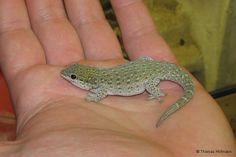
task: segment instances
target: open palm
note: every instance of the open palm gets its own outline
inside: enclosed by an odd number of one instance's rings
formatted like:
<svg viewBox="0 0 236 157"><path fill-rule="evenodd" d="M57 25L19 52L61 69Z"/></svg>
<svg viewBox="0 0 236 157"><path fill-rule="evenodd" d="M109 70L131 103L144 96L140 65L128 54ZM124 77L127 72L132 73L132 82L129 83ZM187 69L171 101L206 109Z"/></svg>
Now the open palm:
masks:
<svg viewBox="0 0 236 157"><path fill-rule="evenodd" d="M98 103L86 102L84 98L87 92L75 87L59 76L60 70L69 64L76 62L103 67L109 67L127 62L123 58L119 44L113 32L104 17L99 1L86 1L82 0L58 1L47 0L35 1L27 0L10 2L6 0L0 0L0 65L8 84L17 117L17 137L16 142L2 143L0 149L0 155L5 156L9 155L36 156L93 156L97 157L102 156L116 157L125 156L145 157L168 156L198 156L197 150L203 149L210 150L220 149L227 150L236 150L232 132L223 114L217 105L195 80L196 93L190 103L166 120L159 128L155 128L156 122L165 109L179 98L182 94L182 89L173 83L165 82L160 85L167 95L161 104L156 101L147 101L147 93L136 96L128 97L110 96ZM127 0L111 0L121 28L125 47L131 60L135 59L141 56L150 56L158 60L164 60L172 62L177 62L168 47L156 31L148 12L141 1ZM226 155L235 155L231 153ZM213 154L216 156L221 154Z"/></svg>

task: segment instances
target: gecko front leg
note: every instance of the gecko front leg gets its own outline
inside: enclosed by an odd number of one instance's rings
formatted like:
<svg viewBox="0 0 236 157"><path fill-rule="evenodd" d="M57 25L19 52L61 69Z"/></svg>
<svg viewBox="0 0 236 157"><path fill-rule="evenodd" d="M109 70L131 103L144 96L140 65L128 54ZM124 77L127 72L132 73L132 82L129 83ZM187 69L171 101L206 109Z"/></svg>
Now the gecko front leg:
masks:
<svg viewBox="0 0 236 157"><path fill-rule="evenodd" d="M86 99L88 101L94 102L98 102L99 101L107 96L107 91L106 89L102 87L99 87L91 90L90 91L87 96Z"/></svg>

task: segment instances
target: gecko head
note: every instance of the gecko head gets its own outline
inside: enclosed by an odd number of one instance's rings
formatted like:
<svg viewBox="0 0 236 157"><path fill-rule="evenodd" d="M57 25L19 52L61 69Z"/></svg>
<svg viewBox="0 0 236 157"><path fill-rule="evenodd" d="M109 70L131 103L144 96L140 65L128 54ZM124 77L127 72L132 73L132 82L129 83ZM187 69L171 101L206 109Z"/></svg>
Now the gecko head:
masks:
<svg viewBox="0 0 236 157"><path fill-rule="evenodd" d="M94 67L78 64L74 64L61 71L61 76L76 86L77 86L83 89L90 89L92 87L96 86L97 82L96 76L97 72L98 69L97 69Z"/></svg>

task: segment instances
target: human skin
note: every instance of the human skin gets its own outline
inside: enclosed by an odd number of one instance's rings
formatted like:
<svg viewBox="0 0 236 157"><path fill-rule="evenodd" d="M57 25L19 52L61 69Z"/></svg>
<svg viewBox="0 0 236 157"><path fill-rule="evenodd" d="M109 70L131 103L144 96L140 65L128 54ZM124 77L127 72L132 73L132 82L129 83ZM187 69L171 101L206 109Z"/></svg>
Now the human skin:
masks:
<svg viewBox="0 0 236 157"><path fill-rule="evenodd" d="M15 141L0 143L0 157L7 157L61 156L102 157L155 157L159 156L166 157L173 156L190 157L199 156L198 150L214 150L218 149L232 151L227 153L202 154L217 156L235 156L236 148L233 133L223 113L218 105L194 78L195 92L193 99L180 110L175 113L162 124L159 128L155 128L156 122L165 109L180 97L184 93L180 87L170 82L161 82L161 88L167 95L161 104L156 101L147 101L147 93L130 97L109 96L98 103L84 101L87 92L72 85L60 77L59 73L66 65L76 62L103 67L109 67L124 63L120 46L112 30L104 17L99 1L93 0L68 0L64 2L65 8L61 0L42 0L38 1L28 0L0 0L0 66L8 85L17 118L17 129ZM150 56L158 60L164 60L178 64L170 50L162 38L156 31L155 27L142 1L138 0L111 0L114 9L121 28L125 47L131 60L144 56Z"/></svg>

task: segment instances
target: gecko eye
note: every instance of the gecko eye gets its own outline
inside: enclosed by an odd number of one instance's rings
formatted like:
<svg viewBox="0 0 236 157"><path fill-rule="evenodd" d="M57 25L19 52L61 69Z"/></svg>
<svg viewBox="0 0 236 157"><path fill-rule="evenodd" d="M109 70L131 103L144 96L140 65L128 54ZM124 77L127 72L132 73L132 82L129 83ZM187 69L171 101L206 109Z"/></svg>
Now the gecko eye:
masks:
<svg viewBox="0 0 236 157"><path fill-rule="evenodd" d="M77 78L78 77L74 74L71 74L70 78L71 76L71 80L72 78L73 80Z"/></svg>

